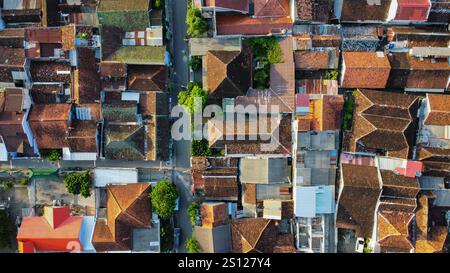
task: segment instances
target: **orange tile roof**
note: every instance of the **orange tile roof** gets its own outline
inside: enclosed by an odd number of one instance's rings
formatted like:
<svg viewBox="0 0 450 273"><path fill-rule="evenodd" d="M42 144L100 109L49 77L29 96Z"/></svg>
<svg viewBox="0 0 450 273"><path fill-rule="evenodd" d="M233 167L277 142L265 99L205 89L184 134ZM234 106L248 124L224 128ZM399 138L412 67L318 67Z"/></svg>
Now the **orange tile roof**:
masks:
<svg viewBox="0 0 450 273"><path fill-rule="evenodd" d="M270 18L253 18L248 16L242 15L218 14L217 13L216 18L217 35L264 35L274 33L279 33L279 35L284 28L288 30L292 29L292 19L288 17Z"/></svg>
<svg viewBox="0 0 450 273"><path fill-rule="evenodd" d="M22 243L22 251L26 252L34 250L37 251L68 251L69 242L79 242L79 235L83 218L80 216L70 216L70 207L59 207L49 208L45 208L44 216L34 217L36 216L25 217L23 220L17 235L17 240ZM33 247L30 246L32 242Z"/></svg>

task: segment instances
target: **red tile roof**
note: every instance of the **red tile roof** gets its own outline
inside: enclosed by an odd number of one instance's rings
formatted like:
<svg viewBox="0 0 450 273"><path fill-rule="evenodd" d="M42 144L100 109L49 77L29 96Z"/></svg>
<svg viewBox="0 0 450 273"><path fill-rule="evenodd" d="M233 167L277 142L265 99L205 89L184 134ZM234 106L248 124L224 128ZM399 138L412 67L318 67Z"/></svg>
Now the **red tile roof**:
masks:
<svg viewBox="0 0 450 273"><path fill-rule="evenodd" d="M45 207L44 216L36 217L32 216L24 218L17 235L18 243L24 243L23 252L33 251L68 251L69 244L72 242L79 242L79 236L82 223L82 217L78 216L70 216L70 207L55 207L51 208ZM33 247L29 246L32 242Z"/></svg>
<svg viewBox="0 0 450 273"><path fill-rule="evenodd" d="M431 6L430 0L398 0L398 6L396 15L394 20L422 21L427 21Z"/></svg>
<svg viewBox="0 0 450 273"><path fill-rule="evenodd" d="M272 18L253 18L248 16L242 15L221 14L217 14L216 19L217 35L260 35L277 34L281 34L283 30L288 30L292 29L292 22L291 18L286 17Z"/></svg>
<svg viewBox="0 0 450 273"><path fill-rule="evenodd" d="M428 115L425 120L425 125L450 126L450 95L432 94L427 94L428 101L430 105L430 111Z"/></svg>
<svg viewBox="0 0 450 273"><path fill-rule="evenodd" d="M286 17L290 16L290 5L289 0L254 0L254 7L255 11L254 15L260 17Z"/></svg>
<svg viewBox="0 0 450 273"><path fill-rule="evenodd" d="M341 84L343 88L371 88L375 89L380 88L385 88L388 80L391 67L388 58L381 52L343 52L342 56L345 67L344 72L343 81Z"/></svg>

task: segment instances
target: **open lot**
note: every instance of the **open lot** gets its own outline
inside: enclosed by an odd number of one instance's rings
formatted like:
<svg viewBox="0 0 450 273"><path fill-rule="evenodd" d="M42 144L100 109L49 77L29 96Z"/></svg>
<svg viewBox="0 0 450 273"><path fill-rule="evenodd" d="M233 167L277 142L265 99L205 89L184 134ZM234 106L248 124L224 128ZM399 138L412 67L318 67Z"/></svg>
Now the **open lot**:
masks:
<svg viewBox="0 0 450 273"><path fill-rule="evenodd" d="M70 204L77 207L81 209L80 214L84 212L88 215L95 215L95 198L94 191L91 191L91 196L87 198L80 196L76 196L72 194L68 193L65 187L63 178L56 176L47 176L43 177L39 177L33 178L33 182L35 185L35 199L37 205L51 205L54 200L62 200L66 204Z"/></svg>

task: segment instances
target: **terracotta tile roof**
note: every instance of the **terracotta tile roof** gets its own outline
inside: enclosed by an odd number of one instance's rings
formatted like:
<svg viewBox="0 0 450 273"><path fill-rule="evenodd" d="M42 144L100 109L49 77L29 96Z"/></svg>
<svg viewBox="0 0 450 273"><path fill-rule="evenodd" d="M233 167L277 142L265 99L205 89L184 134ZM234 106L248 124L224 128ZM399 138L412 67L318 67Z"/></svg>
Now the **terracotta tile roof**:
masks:
<svg viewBox="0 0 450 273"><path fill-rule="evenodd" d="M358 237L371 238L374 225L375 210L381 193L381 185L378 176L377 167L357 165L342 164L342 179L344 184L343 189L338 199L337 217L336 224L337 228L343 228L354 229ZM361 200L361 202L355 202L355 200Z"/></svg>
<svg viewBox="0 0 450 273"><path fill-rule="evenodd" d="M251 53L245 46L241 52L233 51L208 51L205 57L205 69L207 82L208 100L212 102L220 103L222 98L234 98L245 94L251 85L252 77L252 67L251 63L252 57Z"/></svg>
<svg viewBox="0 0 450 273"><path fill-rule="evenodd" d="M251 88L247 93L246 96L240 96L235 99L235 106L240 105L245 106L249 105L260 106L266 106L268 111L274 106L278 107L280 113L293 113L295 110L295 67L293 55L293 44L292 37L290 36L286 38L280 39L280 45L283 55L283 63L271 65L270 70L270 88L266 90L256 90Z"/></svg>
<svg viewBox="0 0 450 273"><path fill-rule="evenodd" d="M32 88L30 90L30 94L35 104L50 104L57 103L57 98L58 94L62 92L63 86L61 85L39 85L33 84Z"/></svg>
<svg viewBox="0 0 450 273"><path fill-rule="evenodd" d="M33 82L55 82L70 83L71 76L70 74L71 70L71 66L69 62L44 61L32 61L30 69L31 78ZM57 72L68 72L63 74Z"/></svg>
<svg viewBox="0 0 450 273"><path fill-rule="evenodd" d="M309 21L326 23L334 17L333 11L334 7L333 8L334 0L295 0L297 12L297 19L304 21Z"/></svg>
<svg viewBox="0 0 450 273"><path fill-rule="evenodd" d="M58 121L68 121L71 110L71 104L56 104L54 105L37 105L33 106L30 116L30 121L35 122Z"/></svg>
<svg viewBox="0 0 450 273"><path fill-rule="evenodd" d="M423 165L423 172L422 170L423 175L441 177L446 177L450 178L450 149L435 148L431 147L427 147L419 146L417 152L417 159L422 161Z"/></svg>
<svg viewBox="0 0 450 273"><path fill-rule="evenodd" d="M31 128L35 137L39 148L42 149L59 149L64 147L68 147L67 136L69 129L69 116L71 112L71 104L48 104L46 105L34 105L31 111L30 117L29 119Z"/></svg>
<svg viewBox="0 0 450 273"><path fill-rule="evenodd" d="M13 28L9 29L3 29L0 33L0 46L10 47L17 48L23 48L25 37L25 29L23 28Z"/></svg>
<svg viewBox="0 0 450 273"><path fill-rule="evenodd" d="M361 0L345 0L343 2L340 21L386 21L388 15L392 0L379 0L373 3L379 2L381 4L371 4L371 1Z"/></svg>
<svg viewBox="0 0 450 273"><path fill-rule="evenodd" d="M431 6L430 0L398 0L398 6L396 15L394 19L397 20L420 21L427 21L429 13Z"/></svg>
<svg viewBox="0 0 450 273"><path fill-rule="evenodd" d="M254 0L254 4L255 14L253 15L260 17L286 17L290 16L290 5L289 0Z"/></svg>
<svg viewBox="0 0 450 273"><path fill-rule="evenodd" d="M389 156L404 158L410 158L412 155L412 148L415 142L415 132L417 124L418 97L414 96L396 93L380 91L358 90L356 96L356 106L354 111L353 132L345 137L350 141L345 145L344 150L353 152L360 151L370 151L375 152L383 149Z"/></svg>
<svg viewBox="0 0 450 273"><path fill-rule="evenodd" d="M432 94L427 94L427 98L430 105L430 111L424 122L426 125L449 126L450 124L450 95Z"/></svg>
<svg viewBox="0 0 450 273"><path fill-rule="evenodd" d="M416 213L417 233L416 249L416 253L431 253L442 252L444 244L447 238L448 234L448 227L436 225L437 226L432 226L429 220L430 199L425 195L423 194L418 197L419 205L418 209Z"/></svg>
<svg viewBox="0 0 450 273"><path fill-rule="evenodd" d="M345 88L371 88L375 89L380 88L385 88L389 77L390 69L391 71L389 60L383 53L371 52L343 52L342 56L345 67L342 85Z"/></svg>
<svg viewBox="0 0 450 273"><path fill-rule="evenodd" d="M381 175L383 184L383 195L388 196L394 196L404 198L416 198L416 197L420 190L420 186L417 178L405 177L407 176L396 174L391 171L384 170L380 170Z"/></svg>
<svg viewBox="0 0 450 273"><path fill-rule="evenodd" d="M446 59L439 59L423 58L422 62L418 57L411 56L407 53L390 53L388 56L392 68L387 87L390 88L404 88L427 89L444 89L448 88L447 83L450 76L450 66Z"/></svg>
<svg viewBox="0 0 450 273"><path fill-rule="evenodd" d="M290 252L293 251L293 240L290 239L288 235L279 234L276 221L259 218L249 218L245 219L239 219L231 222L232 242L232 252L237 253L272 253L275 251L285 252L286 251Z"/></svg>
<svg viewBox="0 0 450 273"><path fill-rule="evenodd" d="M210 7L221 8L227 9L240 11L248 13L249 9L249 0L230 1L228 0L205 0L204 2L204 6Z"/></svg>
<svg viewBox="0 0 450 273"><path fill-rule="evenodd" d="M237 200L239 192L237 174L238 176L237 161L238 160L229 158L199 157L192 157L192 175L194 183L193 190L202 191L207 200Z"/></svg>
<svg viewBox="0 0 450 273"><path fill-rule="evenodd" d="M100 100L100 88L101 90L100 80L98 72L98 66L96 63L95 51L94 51L89 48L84 48L81 47L77 48L78 68L78 87L78 103L92 103Z"/></svg>
<svg viewBox="0 0 450 273"><path fill-rule="evenodd" d="M257 201L257 184L250 183L247 183L243 184L243 203L251 204L256 205Z"/></svg>
<svg viewBox="0 0 450 273"><path fill-rule="evenodd" d="M148 197L151 191L150 185L146 183L134 183L136 184L118 185L106 185L107 195L107 218L97 220L94 231L92 242L95 248L99 252L125 250L132 250L132 229L137 228L147 228L151 227L151 221L152 213L151 202Z"/></svg>
<svg viewBox="0 0 450 273"><path fill-rule="evenodd" d="M339 60L337 50L328 50L326 51L295 51L294 55L295 57L295 69L308 70L331 69L337 69Z"/></svg>
<svg viewBox="0 0 450 273"><path fill-rule="evenodd" d="M3 90L0 90L0 134L3 139L5 145L8 152L15 152L26 155L31 155L34 153L31 147L22 125L23 120L25 116L25 112L23 112L23 90L20 88L7 88Z"/></svg>
<svg viewBox="0 0 450 273"><path fill-rule="evenodd" d="M71 152L97 152L97 122L93 121L77 120L72 122L71 127L68 136L68 141Z"/></svg>
<svg viewBox="0 0 450 273"><path fill-rule="evenodd" d="M225 203L203 203L200 207L200 213L202 221L202 227L214 228L215 227L222 225L226 223L228 219L227 204Z"/></svg>
<svg viewBox="0 0 450 273"><path fill-rule="evenodd" d="M280 121L276 128L272 129L276 131L271 131L270 124L270 118L268 118L268 125L267 127L269 132L279 133L279 140L275 143L271 143L274 145L266 148L274 147L272 149L264 150L262 144L269 145L270 141L262 140L249 140L248 133L245 140L237 140L237 136L232 140L221 140L218 144L214 143L210 143L210 145L219 145L217 146L225 145L227 155L236 154L246 154L250 155L261 154L281 154L286 155L291 153L291 124L292 114L287 114L282 116ZM245 128L248 130L249 126L247 121Z"/></svg>
<svg viewBox="0 0 450 273"><path fill-rule="evenodd" d="M115 78L123 78L127 76L127 65L124 63L118 62L114 62L102 61L100 64L100 76L102 77Z"/></svg>
<svg viewBox="0 0 450 273"><path fill-rule="evenodd" d="M165 87L167 78L167 71L165 66L151 65L128 65L128 89L132 90L147 91L165 91Z"/></svg>
<svg viewBox="0 0 450 273"><path fill-rule="evenodd" d="M0 82L13 82L12 71L24 71L25 57L25 53L23 48L13 48L0 46Z"/></svg>
<svg viewBox="0 0 450 273"><path fill-rule="evenodd" d="M204 181L204 197L208 200L237 200L238 196L238 188L237 177L232 177L228 178L224 177L223 178L219 177L209 177L204 175L202 177Z"/></svg>
<svg viewBox="0 0 450 273"><path fill-rule="evenodd" d="M217 35L260 35L277 34L281 34L283 30L288 30L292 29L292 19L287 17L271 18L253 18L245 15L217 14L216 17L216 21Z"/></svg>

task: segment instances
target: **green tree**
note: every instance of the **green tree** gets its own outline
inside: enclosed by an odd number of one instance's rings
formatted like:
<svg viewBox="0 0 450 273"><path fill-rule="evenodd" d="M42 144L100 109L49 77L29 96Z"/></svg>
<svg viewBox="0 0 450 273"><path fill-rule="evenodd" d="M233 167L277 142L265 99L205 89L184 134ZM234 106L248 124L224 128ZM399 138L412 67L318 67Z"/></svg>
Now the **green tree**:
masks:
<svg viewBox="0 0 450 273"><path fill-rule="evenodd" d="M187 11L186 20L187 26L188 24L187 34L191 37L198 37L204 34L208 29L208 24L206 19L202 17L200 9L191 7L189 7Z"/></svg>
<svg viewBox="0 0 450 273"><path fill-rule="evenodd" d="M29 178L23 178L20 180L20 184L24 186L27 186L29 183Z"/></svg>
<svg viewBox="0 0 450 273"><path fill-rule="evenodd" d="M338 78L339 72L337 70L333 70L331 71L327 71L324 76L325 79L330 80L338 80Z"/></svg>
<svg viewBox="0 0 450 273"><path fill-rule="evenodd" d="M199 206L197 202L191 202L188 207L187 211L192 225L195 225L196 219L198 214Z"/></svg>
<svg viewBox="0 0 450 273"><path fill-rule="evenodd" d="M281 49L278 43L277 43L269 49L267 53L267 58L269 62L269 63L273 64L282 63L283 61L283 54Z"/></svg>
<svg viewBox="0 0 450 273"><path fill-rule="evenodd" d="M84 197L86 198L90 196L90 192L92 184L92 181L88 171L84 172L76 172L70 173L65 175L64 179L64 183L68 192L76 195L80 194Z"/></svg>
<svg viewBox="0 0 450 273"><path fill-rule="evenodd" d="M188 251L188 253L198 253L199 249L199 245L198 242L195 237L191 237L185 242L185 246Z"/></svg>
<svg viewBox="0 0 450 273"><path fill-rule="evenodd" d="M205 139L201 139L203 140L193 140L191 143L191 155L194 156L210 156L212 155L212 151L209 147L209 144L207 140Z"/></svg>
<svg viewBox="0 0 450 273"><path fill-rule="evenodd" d="M256 89L265 89L269 87L270 74L268 70L269 69L263 68L261 69L255 70L253 78L254 83L253 84Z"/></svg>
<svg viewBox="0 0 450 273"><path fill-rule="evenodd" d="M4 192L8 191L14 187L14 185L12 181L5 181L3 184L3 190Z"/></svg>
<svg viewBox="0 0 450 273"><path fill-rule="evenodd" d="M156 9L160 9L162 8L163 0L154 0L153 4L153 8Z"/></svg>
<svg viewBox="0 0 450 273"><path fill-rule="evenodd" d="M201 105L202 109L206 106L207 94L200 86L200 85L193 83L195 84L188 85L187 90L183 91L181 91L178 95L178 105L182 105L186 106L186 107L191 114L193 114L197 111L195 103L195 98L197 98L201 99Z"/></svg>
<svg viewBox="0 0 450 273"><path fill-rule="evenodd" d="M273 37L259 37L255 38L251 38L249 41L250 46L255 56L259 58L267 58L270 64L281 63L283 58L282 50L281 49L277 38Z"/></svg>
<svg viewBox="0 0 450 273"><path fill-rule="evenodd" d="M46 159L51 162L55 162L60 160L62 156L62 152L61 150L53 149L43 149L39 151L42 157L42 158Z"/></svg>
<svg viewBox="0 0 450 273"><path fill-rule="evenodd" d="M175 208L176 204L176 200L179 196L176 188L173 182L164 180L158 183L152 190L150 197L151 201L154 209L159 216L164 219L168 218L173 215Z"/></svg>
<svg viewBox="0 0 450 273"><path fill-rule="evenodd" d="M0 210L0 248L11 247L11 241L12 225L10 220L7 215L5 210Z"/></svg>
<svg viewBox="0 0 450 273"><path fill-rule="evenodd" d="M195 71L200 69L202 65L202 57L200 56L192 56L189 62L189 66Z"/></svg>

